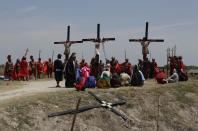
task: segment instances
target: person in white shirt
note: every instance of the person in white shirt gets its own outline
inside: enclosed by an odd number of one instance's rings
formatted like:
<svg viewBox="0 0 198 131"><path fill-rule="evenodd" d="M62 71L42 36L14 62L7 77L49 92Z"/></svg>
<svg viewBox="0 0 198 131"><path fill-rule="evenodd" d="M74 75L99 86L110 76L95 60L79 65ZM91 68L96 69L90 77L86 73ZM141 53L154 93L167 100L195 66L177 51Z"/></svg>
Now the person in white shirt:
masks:
<svg viewBox="0 0 198 131"><path fill-rule="evenodd" d="M167 77L167 82L170 83L174 83L179 81L179 76L175 68L173 71L173 73L168 79Z"/></svg>

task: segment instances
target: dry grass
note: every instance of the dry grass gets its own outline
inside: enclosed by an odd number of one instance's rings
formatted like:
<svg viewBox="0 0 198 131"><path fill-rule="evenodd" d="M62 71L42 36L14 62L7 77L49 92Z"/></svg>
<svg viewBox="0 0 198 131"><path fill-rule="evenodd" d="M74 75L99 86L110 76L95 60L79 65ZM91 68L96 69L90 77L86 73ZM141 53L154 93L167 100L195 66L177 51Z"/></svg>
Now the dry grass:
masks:
<svg viewBox="0 0 198 131"><path fill-rule="evenodd" d="M123 111L132 121L132 125L129 129L125 127L121 118L107 110L101 109L96 109L82 113L77 116L77 122L75 128L78 131L84 130L97 131L101 130L108 131L125 131L138 130L152 131L156 130L157 108L157 98L158 94L160 99L159 127L160 131L176 131L191 130L195 131L198 130L198 80L192 79L187 82L181 82L176 84L162 85L157 85L154 81L150 80L144 87L128 87L112 89L90 90L106 101L115 101L119 99L125 99L128 103L120 107L117 108ZM48 113L74 108L77 100L80 96L82 99L81 106L97 102L85 92L68 91L66 92L43 93L21 98L17 98L13 101L7 101L1 104L0 109L0 130L39 130L69 130L72 119L72 115L69 115L51 118L47 118Z"/></svg>
<svg viewBox="0 0 198 131"><path fill-rule="evenodd" d="M0 93L5 92L11 90L22 88L26 83L27 85L27 82L21 81L0 81Z"/></svg>

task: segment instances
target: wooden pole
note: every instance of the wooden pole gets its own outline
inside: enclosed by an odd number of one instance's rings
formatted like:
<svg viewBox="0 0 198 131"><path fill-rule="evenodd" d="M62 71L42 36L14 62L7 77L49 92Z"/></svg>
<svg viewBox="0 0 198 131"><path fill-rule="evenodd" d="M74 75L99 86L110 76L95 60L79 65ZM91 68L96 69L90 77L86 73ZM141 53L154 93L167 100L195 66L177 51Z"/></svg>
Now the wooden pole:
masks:
<svg viewBox="0 0 198 131"><path fill-rule="evenodd" d="M72 124L71 131L73 131L74 126L77 114L78 113L75 113L73 119ZM80 104L81 98L79 98L77 102L76 109L77 111L78 109Z"/></svg>
<svg viewBox="0 0 198 131"><path fill-rule="evenodd" d="M27 47L24 57L25 56L26 57L29 50Z"/></svg>
<svg viewBox="0 0 198 131"><path fill-rule="evenodd" d="M127 58L126 51L125 49L125 60Z"/></svg>
<svg viewBox="0 0 198 131"><path fill-rule="evenodd" d="M169 62L170 52L170 48L167 48L167 76L168 78L169 70Z"/></svg>

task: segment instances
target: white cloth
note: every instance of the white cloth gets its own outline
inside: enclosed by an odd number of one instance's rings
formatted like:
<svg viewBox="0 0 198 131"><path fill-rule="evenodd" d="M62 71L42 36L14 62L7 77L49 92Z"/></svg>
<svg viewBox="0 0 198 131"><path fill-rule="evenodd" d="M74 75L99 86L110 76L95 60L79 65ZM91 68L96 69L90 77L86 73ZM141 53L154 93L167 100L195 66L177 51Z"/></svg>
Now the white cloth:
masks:
<svg viewBox="0 0 198 131"><path fill-rule="evenodd" d="M142 77L142 81L145 81L145 78L142 72L139 70L139 74L140 73Z"/></svg>
<svg viewBox="0 0 198 131"><path fill-rule="evenodd" d="M166 80L170 83L178 82L179 80L179 76L177 72L175 72Z"/></svg>
<svg viewBox="0 0 198 131"><path fill-rule="evenodd" d="M96 42L95 45L95 56L96 54L100 56L99 50L100 48L100 43Z"/></svg>
<svg viewBox="0 0 198 131"><path fill-rule="evenodd" d="M103 78L104 74L110 78L111 76L111 75L110 71L103 71L101 75L101 78Z"/></svg>
<svg viewBox="0 0 198 131"><path fill-rule="evenodd" d="M126 73L121 73L120 76L121 80L121 84L122 86L126 85L130 85L129 84L131 80L131 77Z"/></svg>

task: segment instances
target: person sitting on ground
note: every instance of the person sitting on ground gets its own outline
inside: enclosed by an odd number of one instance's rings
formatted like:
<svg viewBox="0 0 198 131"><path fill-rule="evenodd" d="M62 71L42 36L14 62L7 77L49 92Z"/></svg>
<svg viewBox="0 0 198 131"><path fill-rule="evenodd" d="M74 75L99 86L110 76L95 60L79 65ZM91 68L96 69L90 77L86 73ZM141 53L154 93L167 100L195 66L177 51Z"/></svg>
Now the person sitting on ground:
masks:
<svg viewBox="0 0 198 131"><path fill-rule="evenodd" d="M129 86L131 79L131 77L126 73L121 73L120 76L121 86Z"/></svg>
<svg viewBox="0 0 198 131"><path fill-rule="evenodd" d="M81 74L80 81L78 83L74 83L74 87L79 91L80 90L84 90L86 86L86 83L90 75L90 70L91 72L90 67L89 69L87 62L86 64L85 62L84 67L83 66L81 70Z"/></svg>
<svg viewBox="0 0 198 131"><path fill-rule="evenodd" d="M97 87L100 88L109 88L111 86L110 83L111 76L110 67L106 68L105 67L105 71L103 71L101 75L99 80L97 82Z"/></svg>
<svg viewBox="0 0 198 131"><path fill-rule="evenodd" d="M134 86L143 86L144 82L144 78L143 75L139 70L137 65L134 66L132 77L131 80L131 85Z"/></svg>
<svg viewBox="0 0 198 131"><path fill-rule="evenodd" d="M110 66L110 61L107 60L106 63L104 70L101 75L100 78L101 79L108 80L109 82L111 77Z"/></svg>
<svg viewBox="0 0 198 131"><path fill-rule="evenodd" d="M173 74L167 79L168 83L174 83L179 81L179 76L175 68L173 71Z"/></svg>
<svg viewBox="0 0 198 131"><path fill-rule="evenodd" d="M57 58L54 62L54 70L55 78L57 85L56 87L60 87L59 83L61 83L59 82L63 80L63 71L64 67L62 61L61 60L61 56L63 55L59 54L58 54Z"/></svg>
<svg viewBox="0 0 198 131"><path fill-rule="evenodd" d="M156 73L155 80L156 78L157 83L162 84L166 84L167 83L166 78L167 77L164 71L158 70Z"/></svg>
<svg viewBox="0 0 198 131"><path fill-rule="evenodd" d="M188 76L187 73L185 73L183 69L180 69L178 72L179 77L179 81L187 81L188 80Z"/></svg>

